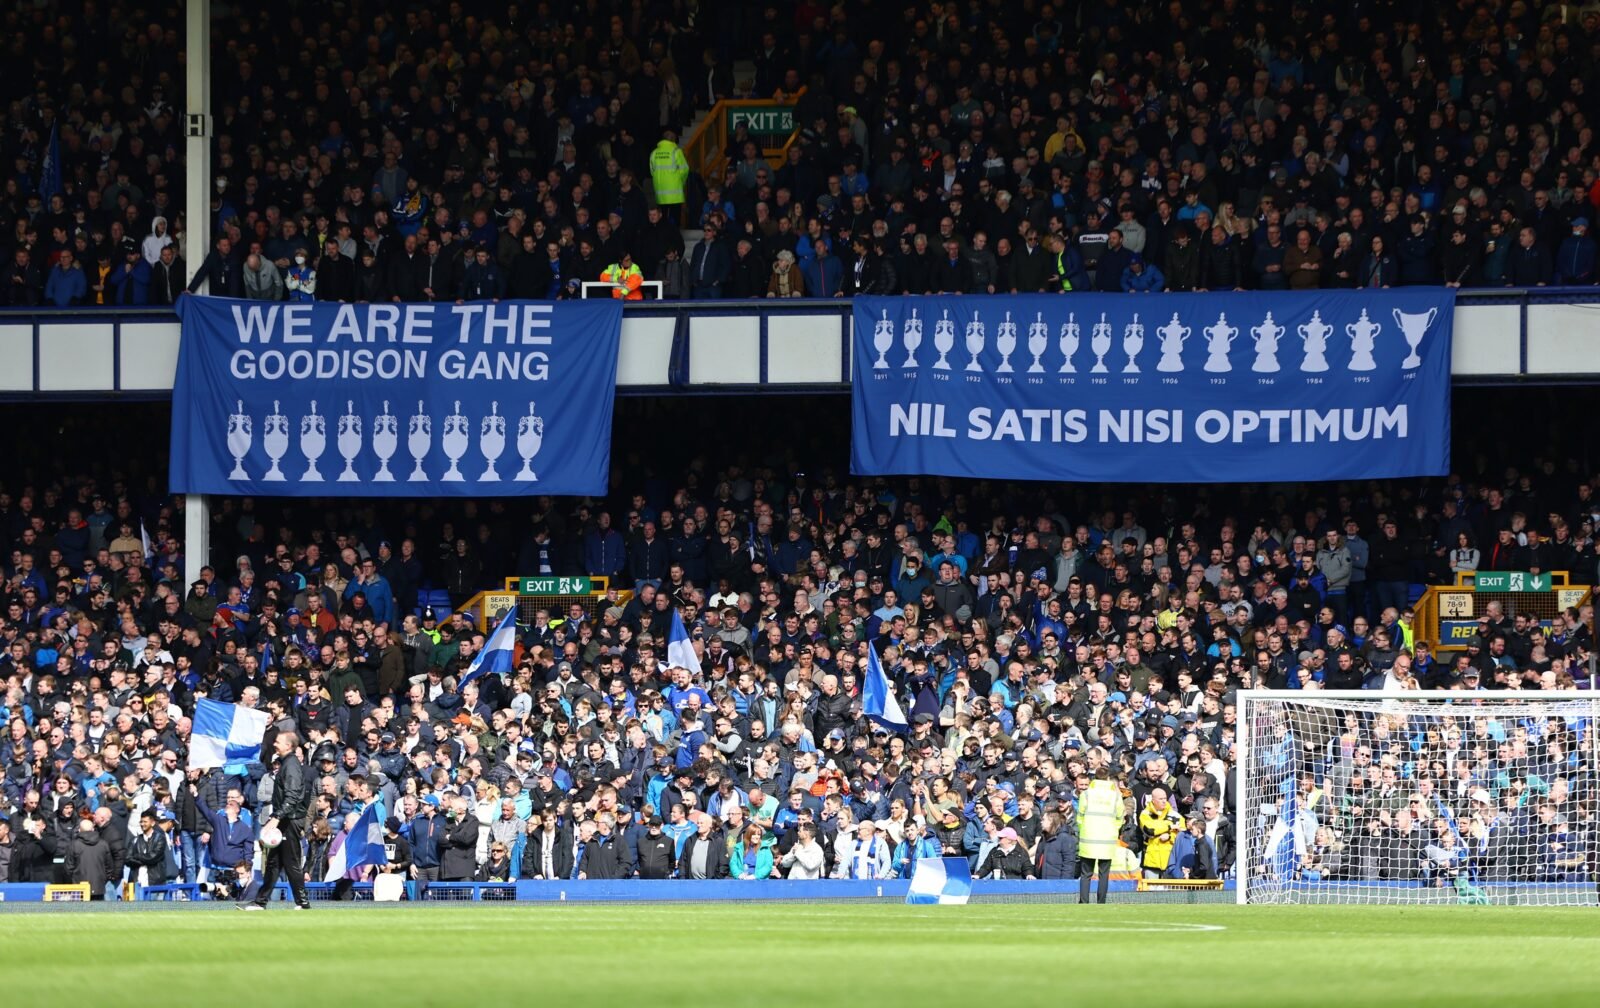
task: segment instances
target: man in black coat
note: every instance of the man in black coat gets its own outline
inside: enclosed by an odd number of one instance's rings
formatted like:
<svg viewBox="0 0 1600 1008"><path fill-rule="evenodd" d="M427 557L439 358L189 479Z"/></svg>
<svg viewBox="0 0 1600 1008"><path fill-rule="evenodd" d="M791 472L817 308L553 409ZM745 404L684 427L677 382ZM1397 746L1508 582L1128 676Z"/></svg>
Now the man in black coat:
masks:
<svg viewBox="0 0 1600 1008"><path fill-rule="evenodd" d="M625 852L625 845L621 837L616 834L614 821L608 813L596 817L594 834L585 838L579 845L577 860L578 879L616 880L631 876L631 860Z"/></svg>
<svg viewBox="0 0 1600 1008"><path fill-rule="evenodd" d="M710 815L701 812L697 819L697 832L686 840L678 866L678 877L684 879L724 879L729 877L728 848L721 835L714 830L715 822Z"/></svg>
<svg viewBox="0 0 1600 1008"><path fill-rule="evenodd" d="M132 873L132 882L143 885L164 885L168 880L167 866L168 846L166 835L157 827L157 813L147 808L140 816L140 829L129 839L126 854L126 862ZM138 878L141 868L144 872L144 879Z"/></svg>
<svg viewBox="0 0 1600 1008"><path fill-rule="evenodd" d="M670 879L677 865L675 841L662 832L662 820L659 816L651 818L647 825L645 835L638 840L637 855L638 876L642 879Z"/></svg>
<svg viewBox="0 0 1600 1008"><path fill-rule="evenodd" d="M224 236L217 238L213 249L205 258L187 288L190 293L197 292L202 283L209 280L208 293L213 296L240 298L244 297L243 286L243 265L235 256L231 239ZM155 290L155 276L152 280L152 300L160 293Z"/></svg>
<svg viewBox="0 0 1600 1008"><path fill-rule="evenodd" d="M441 845L440 880L446 882L457 882L470 881L476 874L476 851L480 829L480 823L467 802L460 797L450 799L450 808L447 817L449 824Z"/></svg>
<svg viewBox="0 0 1600 1008"><path fill-rule="evenodd" d="M573 842L571 832L561 825L556 810L552 807L534 818L524 847L522 867L519 877L528 879L563 880L571 878L573 871Z"/></svg>
<svg viewBox="0 0 1600 1008"><path fill-rule="evenodd" d="M293 731L284 731L275 736L273 744L276 761L273 783L273 816L263 824L263 829L275 828L281 832L282 842L264 852L265 873L256 898L243 909L264 909L274 890L280 873L285 874L296 908L309 909L301 847L303 827L309 804L309 787L303 764L298 753L298 737Z"/></svg>

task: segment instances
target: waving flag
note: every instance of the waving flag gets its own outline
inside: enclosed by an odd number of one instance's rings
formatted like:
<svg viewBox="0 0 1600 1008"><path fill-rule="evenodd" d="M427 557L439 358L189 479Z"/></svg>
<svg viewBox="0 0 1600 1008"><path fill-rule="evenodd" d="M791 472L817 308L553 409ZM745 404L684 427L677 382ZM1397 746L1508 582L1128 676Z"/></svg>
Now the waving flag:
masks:
<svg viewBox="0 0 1600 1008"><path fill-rule="evenodd" d="M921 858L914 862L914 868L906 898L906 904L931 904L962 905L968 902L972 888L970 866L966 858Z"/></svg>
<svg viewBox="0 0 1600 1008"><path fill-rule="evenodd" d="M884 727L894 731L903 732L909 730L909 722L894 694L894 690L883 668L877 650L869 643L867 647L867 670L862 686L863 691L862 713Z"/></svg>
<svg viewBox="0 0 1600 1008"><path fill-rule="evenodd" d="M354 877L353 873L364 866L387 863L381 824L377 816L382 805L373 801L359 815L353 825L336 836L329 848L328 867L323 882L332 882L347 877Z"/></svg>
<svg viewBox="0 0 1600 1008"><path fill-rule="evenodd" d="M59 142L58 127L52 127L48 143L41 166L39 189L42 200L47 204L52 196L63 191Z"/></svg>
<svg viewBox="0 0 1600 1008"><path fill-rule="evenodd" d="M507 611L461 679L459 685L463 686L486 673L510 673L514 668L516 637L516 606L511 606Z"/></svg>
<svg viewBox="0 0 1600 1008"><path fill-rule="evenodd" d="M265 732L269 723L269 715L265 712L202 698L196 701L191 734L188 767L192 770L243 764L259 760Z"/></svg>
<svg viewBox="0 0 1600 1008"><path fill-rule="evenodd" d="M1292 788L1280 809L1279 816L1266 841L1266 849L1273 874L1279 881L1291 881L1307 850L1312 846L1318 825L1318 818L1313 810L1317 795L1315 791L1306 798L1306 806L1302 807L1299 794Z"/></svg>
<svg viewBox="0 0 1600 1008"><path fill-rule="evenodd" d="M695 652L692 641L677 609L673 608L671 615L671 623L666 657L667 667L672 668L681 668L695 672L700 671L700 661Z"/></svg>

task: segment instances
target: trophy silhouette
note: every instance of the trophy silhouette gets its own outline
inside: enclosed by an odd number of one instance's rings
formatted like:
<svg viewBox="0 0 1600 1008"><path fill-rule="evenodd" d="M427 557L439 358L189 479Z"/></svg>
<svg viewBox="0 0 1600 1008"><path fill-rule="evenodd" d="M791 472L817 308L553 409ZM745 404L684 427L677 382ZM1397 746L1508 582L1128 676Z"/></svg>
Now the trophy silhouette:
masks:
<svg viewBox="0 0 1600 1008"><path fill-rule="evenodd" d="M373 482L394 482L394 476L388 466L389 460L394 454L398 446L398 425L397 418L389 413L389 401L385 400L383 404L383 413L374 419L372 436L374 452L380 460L380 467L373 477Z"/></svg>
<svg viewBox="0 0 1600 1008"><path fill-rule="evenodd" d="M1352 340L1352 358L1348 369L1352 371L1368 371L1375 370L1377 365L1373 355L1376 337L1381 331L1381 325L1369 319L1367 310L1363 307L1357 321L1346 325L1346 332Z"/></svg>
<svg viewBox="0 0 1600 1008"><path fill-rule="evenodd" d="M1042 373L1045 369L1040 360L1048 345L1048 325L1042 321L1042 313L1036 313L1036 321L1029 326L1027 342L1029 352L1033 359L1027 370L1030 373Z"/></svg>
<svg viewBox="0 0 1600 1008"><path fill-rule="evenodd" d="M1068 322L1063 323L1059 333L1059 347L1064 357L1064 361L1060 368L1058 373L1076 373L1071 360L1080 347L1081 326L1075 321L1075 313L1069 312Z"/></svg>
<svg viewBox="0 0 1600 1008"><path fill-rule="evenodd" d="M1328 338L1334 330L1320 318L1320 311L1314 311L1310 321L1298 327L1298 333L1303 340L1304 354L1301 370L1310 373L1321 373L1329 370L1329 364L1326 357Z"/></svg>
<svg viewBox="0 0 1600 1008"><path fill-rule="evenodd" d="M242 460L249 450L253 440L252 419L243 412L242 400L236 400L236 412L228 417L226 436L226 443L230 454L234 461L234 466L228 477L231 480L249 480L248 475L242 465Z"/></svg>
<svg viewBox="0 0 1600 1008"><path fill-rule="evenodd" d="M353 467L354 458L359 454L362 442L362 425L360 417L353 413L353 400L347 400L347 413L339 418L336 430L336 444L345 462L344 468L336 480L340 482L356 482L360 479Z"/></svg>
<svg viewBox="0 0 1600 1008"><path fill-rule="evenodd" d="M1178 314L1174 313L1169 323L1155 330L1160 342L1161 356L1157 364L1157 371L1167 373L1181 372L1184 368L1181 354L1184 344L1191 333L1192 329L1181 324Z"/></svg>
<svg viewBox="0 0 1600 1008"><path fill-rule="evenodd" d="M530 401L527 415L519 418L517 441L517 449L522 461L522 466L514 479L521 481L536 481L537 477L531 468L531 461L541 448L545 425L543 418L536 415L534 402Z"/></svg>
<svg viewBox="0 0 1600 1008"><path fill-rule="evenodd" d="M1108 369L1104 361L1104 356L1110 350L1112 343L1112 326L1108 323L1106 313L1101 313L1099 321L1091 329L1091 350L1096 356L1096 361L1091 369L1091 373L1106 373Z"/></svg>
<svg viewBox="0 0 1600 1008"><path fill-rule="evenodd" d="M974 311L973 318L967 325L965 329L965 347L970 356L969 362L964 369L969 372L982 372L982 367L977 359L985 347L986 337L985 325L980 321L978 312Z"/></svg>
<svg viewBox="0 0 1600 1008"><path fill-rule="evenodd" d="M479 482L495 482L501 480L494 464L503 452L505 445L505 418L498 414L498 401L492 401L490 414L481 420L479 448L487 463L486 469L479 478Z"/></svg>
<svg viewBox="0 0 1600 1008"><path fill-rule="evenodd" d="M289 446L289 424L288 417L280 412L280 400L274 400L272 413L265 418L263 430L263 447L271 463L269 470L263 477L264 481L280 482L286 480L286 476L279 467L280 460L285 456Z"/></svg>
<svg viewBox="0 0 1600 1008"><path fill-rule="evenodd" d="M934 342L935 349L939 354L939 358L933 366L934 370L950 370L950 365L947 358L948 353L953 349L955 341L955 324L949 317L949 311L944 309L942 318L936 322Z"/></svg>
<svg viewBox="0 0 1600 1008"><path fill-rule="evenodd" d="M1214 325L1203 330L1208 342L1208 357L1204 365L1204 371L1215 373L1223 373L1231 371L1231 365L1228 356L1232 341L1238 334L1238 329L1228 325L1225 313L1222 313Z"/></svg>
<svg viewBox="0 0 1600 1008"><path fill-rule="evenodd" d="M1251 370L1260 373L1277 373L1280 369L1276 355L1281 337L1285 334L1286 328L1275 325L1272 313L1269 311L1260 325L1250 330L1255 346L1256 356Z"/></svg>
<svg viewBox="0 0 1600 1008"><path fill-rule="evenodd" d="M1010 373L1014 370L1010 362L1010 356L1015 351L1017 343L1017 326L1012 320L1011 313L1007 311L1003 322L997 328L996 346L1001 355L1001 361L996 369L997 373Z"/></svg>
<svg viewBox="0 0 1600 1008"><path fill-rule="evenodd" d="M908 369L918 368L919 364L915 355L922 341L923 335L923 329L922 322L918 316L917 309L913 308L909 319L904 322L902 333L902 341L906 351L906 357L902 367Z"/></svg>
<svg viewBox="0 0 1600 1008"><path fill-rule="evenodd" d="M308 466L301 478L301 482L321 482L324 478L317 468L317 462L326 448L326 429L325 418L317 413L317 402L313 399L310 404L310 413L302 417L300 427L300 447L308 462Z"/></svg>
<svg viewBox="0 0 1600 1008"><path fill-rule="evenodd" d="M431 449L432 424L431 417L426 413L424 401L419 400L416 413L409 418L407 447L414 460L414 467L407 480L411 482L426 482L430 480L423 467L423 461Z"/></svg>
<svg viewBox="0 0 1600 1008"><path fill-rule="evenodd" d="M1402 362L1402 369L1413 369L1421 366L1422 361L1418 351L1427 331L1437 316L1438 310L1436 306L1423 313L1405 313L1397 309L1393 309L1393 315L1409 347L1409 352Z"/></svg>
<svg viewBox="0 0 1600 1008"><path fill-rule="evenodd" d="M1129 359L1123 369L1123 373L1140 373L1140 369L1137 363L1137 356L1144 346L1145 327L1140 323L1138 313L1134 313L1132 322L1125 327L1123 337L1123 349Z"/></svg>
<svg viewBox="0 0 1600 1008"><path fill-rule="evenodd" d="M450 464L446 473L441 477L441 481L450 482L464 482L465 478L458 468L459 461L467 451L469 438L468 427L468 418L460 413L460 400L454 401L454 412L446 417L441 436L441 445Z"/></svg>
<svg viewBox="0 0 1600 1008"><path fill-rule="evenodd" d="M873 341L874 348L878 355L871 367L881 370L889 367L886 355L893 344L893 323L887 319L887 311L883 310L881 319L874 324Z"/></svg>

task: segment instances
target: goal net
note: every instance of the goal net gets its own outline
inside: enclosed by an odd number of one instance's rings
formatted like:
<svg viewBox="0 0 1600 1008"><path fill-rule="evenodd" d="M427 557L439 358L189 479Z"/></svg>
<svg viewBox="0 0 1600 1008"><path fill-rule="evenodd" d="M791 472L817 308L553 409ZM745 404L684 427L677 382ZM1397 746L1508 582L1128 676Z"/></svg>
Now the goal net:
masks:
<svg viewBox="0 0 1600 1008"><path fill-rule="evenodd" d="M1380 694L1345 692L1246 691L1238 694L1239 784L1235 807L1238 848L1237 900L1242 903L1421 903L1595 905L1600 887L1600 780L1600 701L1571 693Z"/></svg>

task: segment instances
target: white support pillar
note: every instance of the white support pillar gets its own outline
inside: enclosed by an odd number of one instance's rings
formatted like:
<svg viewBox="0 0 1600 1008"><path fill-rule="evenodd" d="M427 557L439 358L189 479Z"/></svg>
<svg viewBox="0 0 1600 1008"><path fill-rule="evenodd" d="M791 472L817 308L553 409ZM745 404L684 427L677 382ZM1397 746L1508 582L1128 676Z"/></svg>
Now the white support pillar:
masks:
<svg viewBox="0 0 1600 1008"><path fill-rule="evenodd" d="M211 0L186 0L186 55L185 186L186 246L187 264L192 276L210 250L213 239L209 214L209 195L212 188L210 86L210 44Z"/></svg>
<svg viewBox="0 0 1600 1008"><path fill-rule="evenodd" d="M211 0L186 0L186 77L185 163L186 171L185 201L187 234L186 241L187 262L191 273L203 262L212 245L209 197L212 183L210 85L210 46ZM209 503L203 494L190 494L185 497L183 538L186 580L192 584L209 560Z"/></svg>
<svg viewBox="0 0 1600 1008"><path fill-rule="evenodd" d="M210 555L210 528L209 499L203 494L186 494L184 500L183 553L185 563L184 575L186 586L199 579L201 568L208 564Z"/></svg>

